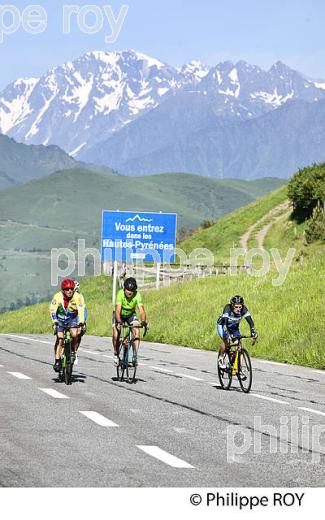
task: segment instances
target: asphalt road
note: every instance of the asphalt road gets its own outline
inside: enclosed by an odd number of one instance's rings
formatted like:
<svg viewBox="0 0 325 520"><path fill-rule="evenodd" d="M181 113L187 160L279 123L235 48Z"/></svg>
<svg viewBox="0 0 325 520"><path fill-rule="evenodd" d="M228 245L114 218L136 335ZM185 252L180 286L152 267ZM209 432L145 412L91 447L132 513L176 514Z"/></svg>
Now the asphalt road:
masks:
<svg viewBox="0 0 325 520"><path fill-rule="evenodd" d="M138 379L135 385L116 381L110 339L86 336L83 340L72 386L58 382L52 368L54 336L20 335L0 335L0 487L195 487L216 486L282 487L325 486L325 436L325 372L316 370L253 359L254 378L251 394L241 393L237 380L230 391L220 390L215 369L216 353L143 342L139 356Z"/></svg>

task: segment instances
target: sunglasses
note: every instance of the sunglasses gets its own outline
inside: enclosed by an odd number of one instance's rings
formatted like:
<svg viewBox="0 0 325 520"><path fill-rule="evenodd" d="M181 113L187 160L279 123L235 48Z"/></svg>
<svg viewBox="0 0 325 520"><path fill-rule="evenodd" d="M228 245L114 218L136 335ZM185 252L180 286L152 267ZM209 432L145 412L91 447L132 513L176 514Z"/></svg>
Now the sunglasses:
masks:
<svg viewBox="0 0 325 520"><path fill-rule="evenodd" d="M62 290L66 292L69 291L74 291L74 289L72 288L66 288L68 289L64 289Z"/></svg>
<svg viewBox="0 0 325 520"><path fill-rule="evenodd" d="M234 305L233 307L236 309L242 309L242 305Z"/></svg>

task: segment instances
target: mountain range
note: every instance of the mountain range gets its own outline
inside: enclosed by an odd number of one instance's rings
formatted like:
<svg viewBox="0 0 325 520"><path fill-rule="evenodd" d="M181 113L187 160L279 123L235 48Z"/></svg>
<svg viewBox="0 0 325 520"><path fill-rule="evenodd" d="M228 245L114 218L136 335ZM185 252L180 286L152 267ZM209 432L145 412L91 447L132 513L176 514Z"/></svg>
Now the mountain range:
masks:
<svg viewBox="0 0 325 520"><path fill-rule="evenodd" d="M120 173L130 175L144 175L152 173L181 171L219 178L228 177L248 178L279 175L286 178L299 167L325 158L324 146L325 126L321 117L317 117L317 131L312 132L309 124L315 115L322 112L325 99L325 82L313 80L277 61L268 71L242 61L235 63L227 61L210 68L195 60L178 69L153 58L132 50L115 52L92 51L74 61L51 69L40 78L21 78L8 85L0 94L0 132L26 144L57 145L77 159L117 169ZM301 146L302 137L306 144Z"/></svg>

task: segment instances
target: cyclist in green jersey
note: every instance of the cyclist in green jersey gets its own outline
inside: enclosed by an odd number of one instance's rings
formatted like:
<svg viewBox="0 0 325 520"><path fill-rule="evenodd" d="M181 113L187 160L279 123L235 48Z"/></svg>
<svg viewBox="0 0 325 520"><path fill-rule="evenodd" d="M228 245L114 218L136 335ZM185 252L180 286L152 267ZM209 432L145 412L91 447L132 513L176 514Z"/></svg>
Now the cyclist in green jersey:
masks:
<svg viewBox="0 0 325 520"><path fill-rule="evenodd" d="M118 362L118 343L121 330L123 323L130 325L135 321L138 321L136 310L138 307L140 314L141 326L146 330L148 329L146 318L146 314L140 293L137 290L137 281L131 277L125 280L124 285L124 289L120 289L117 294L116 299L115 310L113 314L112 324L113 332L114 362L117 366ZM138 352L140 343L140 336L138 327L131 328L134 339L134 344L137 352Z"/></svg>

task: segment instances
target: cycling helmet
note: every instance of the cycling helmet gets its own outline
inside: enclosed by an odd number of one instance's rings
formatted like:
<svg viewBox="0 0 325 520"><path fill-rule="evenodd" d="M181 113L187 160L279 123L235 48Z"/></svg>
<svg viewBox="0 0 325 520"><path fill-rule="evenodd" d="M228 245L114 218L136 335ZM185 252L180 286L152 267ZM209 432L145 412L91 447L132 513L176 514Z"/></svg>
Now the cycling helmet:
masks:
<svg viewBox="0 0 325 520"><path fill-rule="evenodd" d="M75 289L75 283L73 279L64 279L61 284L61 288L62 290L69 289Z"/></svg>
<svg viewBox="0 0 325 520"><path fill-rule="evenodd" d="M239 304L243 305L244 303L244 298L238 295L236 295L231 298L230 303L232 305Z"/></svg>
<svg viewBox="0 0 325 520"><path fill-rule="evenodd" d="M80 283L76 280L74 280L74 287L75 291L79 293L80 291Z"/></svg>
<svg viewBox="0 0 325 520"><path fill-rule="evenodd" d="M134 292L137 290L137 283L135 279L136 278L129 277L131 278L127 278L124 282L124 289Z"/></svg>

